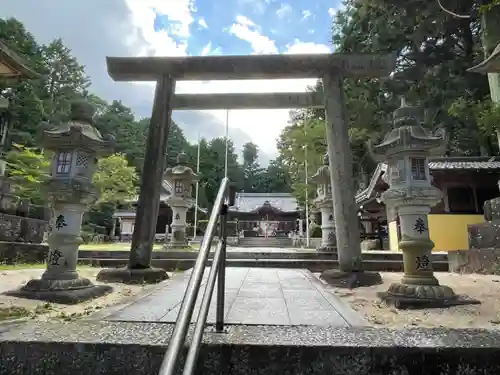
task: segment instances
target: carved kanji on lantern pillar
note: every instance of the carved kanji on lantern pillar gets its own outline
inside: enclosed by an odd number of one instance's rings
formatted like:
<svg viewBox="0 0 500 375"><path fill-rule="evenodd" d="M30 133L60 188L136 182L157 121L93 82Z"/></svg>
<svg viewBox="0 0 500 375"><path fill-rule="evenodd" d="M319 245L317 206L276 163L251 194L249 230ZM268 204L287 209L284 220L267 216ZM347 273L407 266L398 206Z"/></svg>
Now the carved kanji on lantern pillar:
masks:
<svg viewBox="0 0 500 375"><path fill-rule="evenodd" d="M432 264L432 249L434 245L430 238L428 220L428 213L442 198L442 192L431 184L427 158L432 151L437 151L446 144L444 132L432 134L423 127L423 112L420 108L408 106L402 98L401 107L394 112L394 129L386 135L381 144L370 148L375 156L387 162L387 178L390 188L382 194L383 202L398 212L401 230L398 247L403 251L404 275L400 283L392 284L387 292L379 293L382 299L398 307L408 307L446 306L465 303L462 299L458 298L450 287L440 285L433 273Z"/></svg>
<svg viewBox="0 0 500 375"><path fill-rule="evenodd" d="M320 209L321 217L321 224L322 238L320 246L317 250L322 251L327 251L331 252L335 251L336 242L334 217L332 197L332 190L331 179L329 169L329 163L328 154L326 154L323 160L323 164L311 178L317 185L317 197L314 201L315 206Z"/></svg>
<svg viewBox="0 0 500 375"><path fill-rule="evenodd" d="M113 290L110 286L93 284L89 279L79 277L76 269L78 257L78 247L83 241L81 235L82 217L88 206L97 200L98 194L92 183L92 178L97 165L98 157L110 155L114 139L102 137L100 133L93 125L94 108L84 100L71 102L71 112L69 120L58 126L43 126L40 133L40 143L43 148L54 152L51 167L50 177L45 184L46 194L52 208L52 216L48 238L49 250L46 270L39 279L32 280L19 290L11 293L13 295L62 303L76 303L103 295Z"/></svg>
<svg viewBox="0 0 500 375"><path fill-rule="evenodd" d="M193 185L199 178L197 174L190 168L184 165L185 153L180 153L177 158L177 165L172 168L168 168L165 172L165 177L172 187L172 194L168 199L168 203L172 210L171 236L166 245L166 249L179 249L188 247L188 243L186 235L186 216L188 209L194 205L195 201L192 197L192 189Z"/></svg>

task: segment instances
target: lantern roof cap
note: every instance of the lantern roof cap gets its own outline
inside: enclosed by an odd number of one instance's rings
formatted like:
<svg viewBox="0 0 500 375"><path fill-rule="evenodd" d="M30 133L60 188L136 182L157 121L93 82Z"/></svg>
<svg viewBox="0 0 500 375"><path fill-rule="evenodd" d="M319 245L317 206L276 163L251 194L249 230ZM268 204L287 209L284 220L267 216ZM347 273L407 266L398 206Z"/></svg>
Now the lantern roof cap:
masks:
<svg viewBox="0 0 500 375"><path fill-rule="evenodd" d="M95 110L93 106L88 102L84 100L75 100L71 102L71 110L67 120L58 125L54 125L47 123L42 123L40 126L39 138L40 142L44 148L54 151L61 149L86 149L102 156L111 154L114 144L114 137L109 135L103 136L98 129L94 127L93 117Z"/></svg>
<svg viewBox="0 0 500 375"><path fill-rule="evenodd" d="M446 142L446 134L444 129L439 129L434 133L423 127L423 111L420 107L408 105L404 96L401 100L401 106L393 112L393 129L388 132L380 144L374 146L371 141L367 144L375 160L384 160L387 154L402 151L409 153L423 151L428 152L432 150L435 155L443 152L443 148Z"/></svg>
<svg viewBox="0 0 500 375"><path fill-rule="evenodd" d="M185 165L186 154L184 152L180 152L177 156L177 165L171 168L167 168L164 174L165 178L170 181L175 180L185 180L190 182L194 182L199 180L199 176L189 167Z"/></svg>

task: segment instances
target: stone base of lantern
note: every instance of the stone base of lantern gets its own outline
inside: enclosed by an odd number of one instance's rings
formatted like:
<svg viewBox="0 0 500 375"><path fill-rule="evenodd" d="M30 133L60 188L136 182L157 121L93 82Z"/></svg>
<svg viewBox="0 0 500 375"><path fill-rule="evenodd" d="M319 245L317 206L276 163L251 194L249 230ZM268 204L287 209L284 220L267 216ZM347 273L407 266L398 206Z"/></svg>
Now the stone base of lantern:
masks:
<svg viewBox="0 0 500 375"><path fill-rule="evenodd" d="M382 283L382 278L380 274L376 272L359 271L355 272L347 272L336 269L332 269L330 270L326 270L321 274L320 278L322 279L330 285L335 287L342 288L353 289L359 287L378 285Z"/></svg>
<svg viewBox="0 0 500 375"><path fill-rule="evenodd" d="M167 273L164 269L151 267L145 268L134 268L125 267L121 268L114 268L104 269L99 272L97 276L97 281L104 282L111 282L129 284L155 284L168 279Z"/></svg>
<svg viewBox="0 0 500 375"><path fill-rule="evenodd" d="M378 293L378 297L388 304L396 308L401 309L436 308L440 308L461 305L476 304L480 304L480 301L464 296L456 295L451 287L440 285L415 285L399 283L393 283L386 292L382 292Z"/></svg>
<svg viewBox="0 0 500 375"><path fill-rule="evenodd" d="M316 250L319 252L324 252L337 253L337 250L335 246L326 246L320 245Z"/></svg>
<svg viewBox="0 0 500 375"><path fill-rule="evenodd" d="M48 302L64 304L75 304L103 296L111 292L113 288L107 285L97 285L92 283L89 279L82 278L67 280L58 280L36 279L31 280L24 286L17 290L6 292L5 294L10 296L47 301Z"/></svg>

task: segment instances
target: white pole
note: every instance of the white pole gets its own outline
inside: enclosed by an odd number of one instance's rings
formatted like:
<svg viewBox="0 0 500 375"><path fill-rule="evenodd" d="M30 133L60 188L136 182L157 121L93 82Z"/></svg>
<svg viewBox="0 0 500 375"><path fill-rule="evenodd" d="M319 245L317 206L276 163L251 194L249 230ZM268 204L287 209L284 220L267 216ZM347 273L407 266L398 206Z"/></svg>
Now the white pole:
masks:
<svg viewBox="0 0 500 375"><path fill-rule="evenodd" d="M225 139L226 142L225 147L225 176L227 179L228 173L228 148L229 134L228 136L229 130L229 110L226 110L226 120Z"/></svg>
<svg viewBox="0 0 500 375"><path fill-rule="evenodd" d="M306 233L306 246L309 247L309 189L308 185L307 166L308 163L307 158L307 142L304 146L304 155L306 160L305 161L304 170L306 174L305 183L306 181ZM307 118L304 122L304 133L307 139L307 127L308 121Z"/></svg>
<svg viewBox="0 0 500 375"><path fill-rule="evenodd" d="M199 181L196 182L195 193L195 202L194 223L194 228L193 241L196 237L197 229L198 211L198 207L199 187ZM197 159L197 167L196 172L199 176L200 168L200 135L198 132L198 138Z"/></svg>
<svg viewBox="0 0 500 375"><path fill-rule="evenodd" d="M308 163L307 156L308 158L307 148L307 144L305 144L305 182L306 186L305 191L305 199L306 221L306 247L309 248L310 242L309 220L309 212L308 191Z"/></svg>

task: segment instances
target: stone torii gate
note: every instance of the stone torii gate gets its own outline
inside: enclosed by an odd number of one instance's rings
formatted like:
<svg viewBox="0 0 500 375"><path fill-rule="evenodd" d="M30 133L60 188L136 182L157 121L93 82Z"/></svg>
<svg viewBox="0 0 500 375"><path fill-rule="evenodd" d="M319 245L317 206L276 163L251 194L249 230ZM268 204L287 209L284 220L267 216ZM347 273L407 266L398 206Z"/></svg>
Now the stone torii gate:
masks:
<svg viewBox="0 0 500 375"><path fill-rule="evenodd" d="M343 77L372 77L387 76L395 69L397 55L351 54L330 54L175 57L107 57L108 72L115 81L157 81L143 169L136 217L128 268L102 270L97 279L104 281L127 282L155 282L167 278L165 271L151 268L151 258L160 196L161 182L166 166L167 141L170 127L172 110L256 109L324 107L326 111L326 130L336 230L339 270L326 271L324 276L340 286L350 286L378 282L381 276L367 277L368 273L362 271L362 264L357 210L355 205L352 158L349 142L344 100ZM189 80L287 79L288 78L319 78L323 80L324 92L296 93L218 94L174 94L176 81Z"/></svg>

